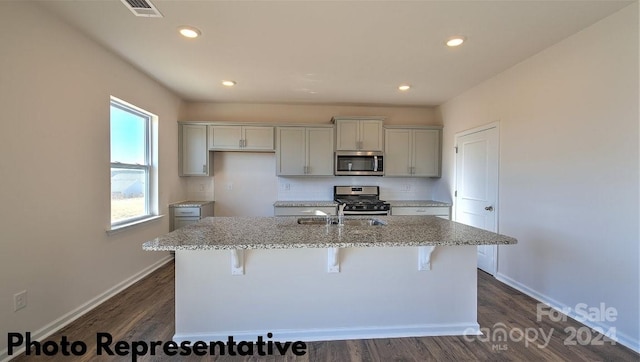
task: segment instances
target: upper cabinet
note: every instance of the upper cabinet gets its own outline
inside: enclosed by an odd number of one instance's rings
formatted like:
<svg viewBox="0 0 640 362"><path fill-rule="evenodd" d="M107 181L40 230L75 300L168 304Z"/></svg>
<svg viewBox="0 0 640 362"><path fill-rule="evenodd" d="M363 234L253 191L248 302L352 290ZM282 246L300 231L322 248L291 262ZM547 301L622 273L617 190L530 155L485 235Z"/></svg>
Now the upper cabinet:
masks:
<svg viewBox="0 0 640 362"><path fill-rule="evenodd" d="M385 176L431 177L440 177L441 173L441 127L385 127Z"/></svg>
<svg viewBox="0 0 640 362"><path fill-rule="evenodd" d="M212 161L207 146L207 126L194 124L179 124L179 176L213 176L212 165Z"/></svg>
<svg viewBox="0 0 640 362"><path fill-rule="evenodd" d="M333 176L333 136L334 132L333 127L277 127L276 167L278 176Z"/></svg>
<svg viewBox="0 0 640 362"><path fill-rule="evenodd" d="M209 138L208 147L210 150L231 151L245 151L270 152L274 152L274 127L270 126L256 126L234 125L208 125Z"/></svg>
<svg viewBox="0 0 640 362"><path fill-rule="evenodd" d="M383 138L383 122L384 118L380 117L334 117L333 121L336 125L336 151L383 151L384 147Z"/></svg>

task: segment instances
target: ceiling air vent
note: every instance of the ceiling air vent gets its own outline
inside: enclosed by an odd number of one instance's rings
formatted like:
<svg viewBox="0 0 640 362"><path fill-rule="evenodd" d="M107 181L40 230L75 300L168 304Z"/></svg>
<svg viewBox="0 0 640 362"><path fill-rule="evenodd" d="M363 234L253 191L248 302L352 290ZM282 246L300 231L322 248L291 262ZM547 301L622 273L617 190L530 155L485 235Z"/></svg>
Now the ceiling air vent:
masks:
<svg viewBox="0 0 640 362"><path fill-rule="evenodd" d="M157 9L150 1L146 0L121 0L132 13L137 16L142 17L163 17L161 13Z"/></svg>

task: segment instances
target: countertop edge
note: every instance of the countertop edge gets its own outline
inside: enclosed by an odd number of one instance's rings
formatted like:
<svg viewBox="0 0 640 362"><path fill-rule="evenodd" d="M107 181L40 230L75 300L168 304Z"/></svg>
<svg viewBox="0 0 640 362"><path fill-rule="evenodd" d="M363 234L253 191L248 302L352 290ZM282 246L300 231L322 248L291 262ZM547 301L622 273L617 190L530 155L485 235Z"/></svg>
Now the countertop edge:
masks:
<svg viewBox="0 0 640 362"><path fill-rule="evenodd" d="M190 207L200 207L211 203L215 203L215 201L198 201L186 200L184 201L170 203L168 206L171 208Z"/></svg>
<svg viewBox="0 0 640 362"><path fill-rule="evenodd" d="M410 247L433 246L468 246L491 245L513 245L517 243L505 241L498 242L476 241L465 241L457 243L445 242L404 243L400 242L396 243L343 243L321 244L256 244L234 245L195 245L173 246L148 246L143 244L142 249L146 251L159 251L196 250L269 250L298 249L307 248L311 249L334 248L360 248L383 247Z"/></svg>

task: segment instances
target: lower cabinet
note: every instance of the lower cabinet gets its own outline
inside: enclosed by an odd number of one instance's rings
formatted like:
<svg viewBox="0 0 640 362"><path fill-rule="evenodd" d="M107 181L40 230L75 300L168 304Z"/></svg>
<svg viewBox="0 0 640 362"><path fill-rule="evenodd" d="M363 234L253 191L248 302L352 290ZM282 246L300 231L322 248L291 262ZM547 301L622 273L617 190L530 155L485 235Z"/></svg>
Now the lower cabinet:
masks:
<svg viewBox="0 0 640 362"><path fill-rule="evenodd" d="M451 218L451 208L448 206L432 206L418 207L410 206L412 207L402 206L392 206L391 211L391 215L396 216L420 216L431 215L450 220Z"/></svg>
<svg viewBox="0 0 640 362"><path fill-rule="evenodd" d="M334 216L337 215L337 210L336 206L275 206L274 209L274 216L319 216L330 215Z"/></svg>
<svg viewBox="0 0 640 362"><path fill-rule="evenodd" d="M180 206L180 204L174 206L170 206L170 231L178 229L184 226L198 222L202 218L214 216L213 205L213 201L199 205Z"/></svg>

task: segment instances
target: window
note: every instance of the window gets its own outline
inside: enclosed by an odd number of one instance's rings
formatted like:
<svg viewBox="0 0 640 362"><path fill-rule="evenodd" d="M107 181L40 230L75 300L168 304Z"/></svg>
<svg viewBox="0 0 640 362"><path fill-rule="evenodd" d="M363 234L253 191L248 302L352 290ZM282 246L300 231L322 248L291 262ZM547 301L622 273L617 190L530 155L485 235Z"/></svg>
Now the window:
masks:
<svg viewBox="0 0 640 362"><path fill-rule="evenodd" d="M152 133L154 115L118 99L112 97L110 102L111 190L111 228L122 226L152 217L156 212L156 172L153 166L154 152L154 139Z"/></svg>

